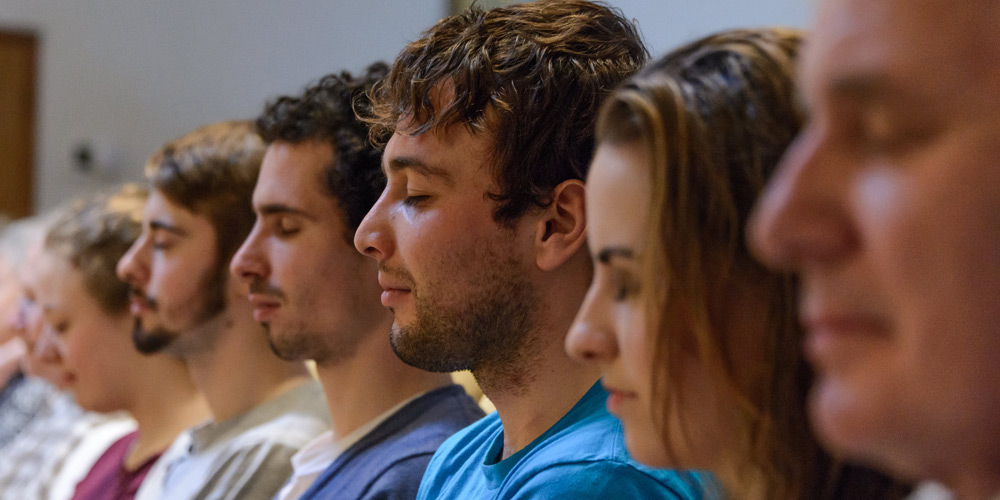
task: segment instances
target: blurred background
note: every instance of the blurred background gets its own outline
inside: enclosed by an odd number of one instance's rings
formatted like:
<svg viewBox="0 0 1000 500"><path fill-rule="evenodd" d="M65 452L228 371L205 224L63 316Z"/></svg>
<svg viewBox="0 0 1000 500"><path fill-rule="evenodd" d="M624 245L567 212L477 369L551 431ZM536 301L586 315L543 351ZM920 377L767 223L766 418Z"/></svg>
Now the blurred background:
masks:
<svg viewBox="0 0 1000 500"><path fill-rule="evenodd" d="M391 61L400 48L442 17L471 3L465 0L291 0L252 2L239 0L0 0L0 215L23 216L55 205L68 198L124 181L141 180L144 160L162 144L200 125L226 119L255 117L269 97L296 92L324 74L345 69L356 72L377 59ZM628 17L636 21L654 57L683 42L725 28L770 25L805 26L811 2L801 0L611 0ZM503 0L480 1L483 6L508 4Z"/></svg>

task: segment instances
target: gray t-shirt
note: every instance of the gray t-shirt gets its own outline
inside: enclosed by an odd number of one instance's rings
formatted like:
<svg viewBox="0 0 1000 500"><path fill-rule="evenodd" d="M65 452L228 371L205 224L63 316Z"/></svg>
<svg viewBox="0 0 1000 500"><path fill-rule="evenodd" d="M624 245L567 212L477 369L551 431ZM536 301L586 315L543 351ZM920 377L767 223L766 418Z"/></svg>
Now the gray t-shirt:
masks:
<svg viewBox="0 0 1000 500"><path fill-rule="evenodd" d="M330 427L329 415L322 389L318 382L310 381L268 401L243 414L221 422L209 422L182 433L161 459L159 474L151 472L137 495L136 499L205 500L270 500L292 474L291 456L303 446Z"/></svg>

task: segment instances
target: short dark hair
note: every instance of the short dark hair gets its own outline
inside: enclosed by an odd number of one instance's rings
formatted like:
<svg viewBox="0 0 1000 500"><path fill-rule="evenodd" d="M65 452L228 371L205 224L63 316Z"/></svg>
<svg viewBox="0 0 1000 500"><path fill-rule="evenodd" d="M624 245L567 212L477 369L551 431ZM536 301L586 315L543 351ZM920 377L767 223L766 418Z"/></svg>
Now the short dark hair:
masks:
<svg viewBox="0 0 1000 500"><path fill-rule="evenodd" d="M374 85L388 74L389 68L386 63L378 62L368 67L364 75L355 77L346 71L325 76L314 85L307 88L300 97L282 96L269 103L255 122L257 132L267 144L277 141L296 143L308 140L326 141L332 146L334 158L324 173L329 192L342 209L348 240L353 241L354 233L367 213L377 200L385 184L385 177L380 165L381 151L368 140L369 126L356 115L371 116L370 91Z"/></svg>
<svg viewBox="0 0 1000 500"><path fill-rule="evenodd" d="M474 6L462 14L443 19L400 52L387 79L375 89L372 139L383 142L404 117L414 117L416 135L435 128L463 124L474 133L491 133L493 176L500 191L489 196L499 203L493 218L502 223L512 222L532 208L550 205L552 189L564 180L585 178L594 147L593 131L596 113L604 97L620 82L640 69L649 55L635 26L623 17L620 11L604 4L582 0L546 0L485 11ZM435 110L430 95L443 84L454 87L454 99Z"/></svg>
<svg viewBox="0 0 1000 500"><path fill-rule="evenodd" d="M229 121L204 126L166 144L146 164L146 176L153 187L167 198L193 212L207 217L216 232L220 266L223 270L228 267L228 261L249 234L255 219L251 200L264 152L264 145L249 121Z"/></svg>

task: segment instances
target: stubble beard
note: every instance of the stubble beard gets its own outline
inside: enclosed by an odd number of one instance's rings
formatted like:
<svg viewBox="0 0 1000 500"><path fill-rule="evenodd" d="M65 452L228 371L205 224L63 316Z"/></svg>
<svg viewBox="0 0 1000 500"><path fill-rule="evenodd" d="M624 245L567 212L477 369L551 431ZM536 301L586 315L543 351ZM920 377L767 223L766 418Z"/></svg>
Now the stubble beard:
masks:
<svg viewBox="0 0 1000 500"><path fill-rule="evenodd" d="M416 317L413 323L405 326L394 322L390 334L392 348L399 358L409 365L432 372L449 372L470 369L487 394L494 388L510 393L520 392L531 382L534 371L533 349L537 343L537 319L538 295L519 262L512 258L498 258L484 268L489 270L472 284L455 293L436 296L413 289ZM423 287L428 290L453 290L430 283Z"/></svg>

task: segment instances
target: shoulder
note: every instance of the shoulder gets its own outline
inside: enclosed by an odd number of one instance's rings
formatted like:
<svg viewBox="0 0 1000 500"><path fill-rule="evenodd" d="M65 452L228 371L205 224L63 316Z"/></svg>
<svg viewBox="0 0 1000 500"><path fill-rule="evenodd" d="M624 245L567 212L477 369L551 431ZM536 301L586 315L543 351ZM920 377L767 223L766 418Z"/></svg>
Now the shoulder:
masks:
<svg viewBox="0 0 1000 500"><path fill-rule="evenodd" d="M449 386L428 393L407 404L372 433L374 438L386 441L379 446L395 447L400 450L409 449L419 453L433 453L449 438L465 429L482 418L483 414L473 400L458 386Z"/></svg>
<svg viewBox="0 0 1000 500"><path fill-rule="evenodd" d="M383 469L367 486L359 498L368 500L383 499L416 499L418 489L431 457L431 453L425 453L396 458L393 462Z"/></svg>
<svg viewBox="0 0 1000 500"><path fill-rule="evenodd" d="M494 443L503 430L499 416L494 412L463 428L444 441L440 446L432 459L431 468L437 467L444 467L446 463L466 463L469 457L481 454L485 454L487 449Z"/></svg>
<svg viewBox="0 0 1000 500"><path fill-rule="evenodd" d="M525 477L523 483L516 488L516 494L511 498L546 498L555 497L581 499L632 498L649 498L687 500L696 500L704 497L705 477L695 472L649 469L633 463L608 460L596 461L563 462L540 469Z"/></svg>

